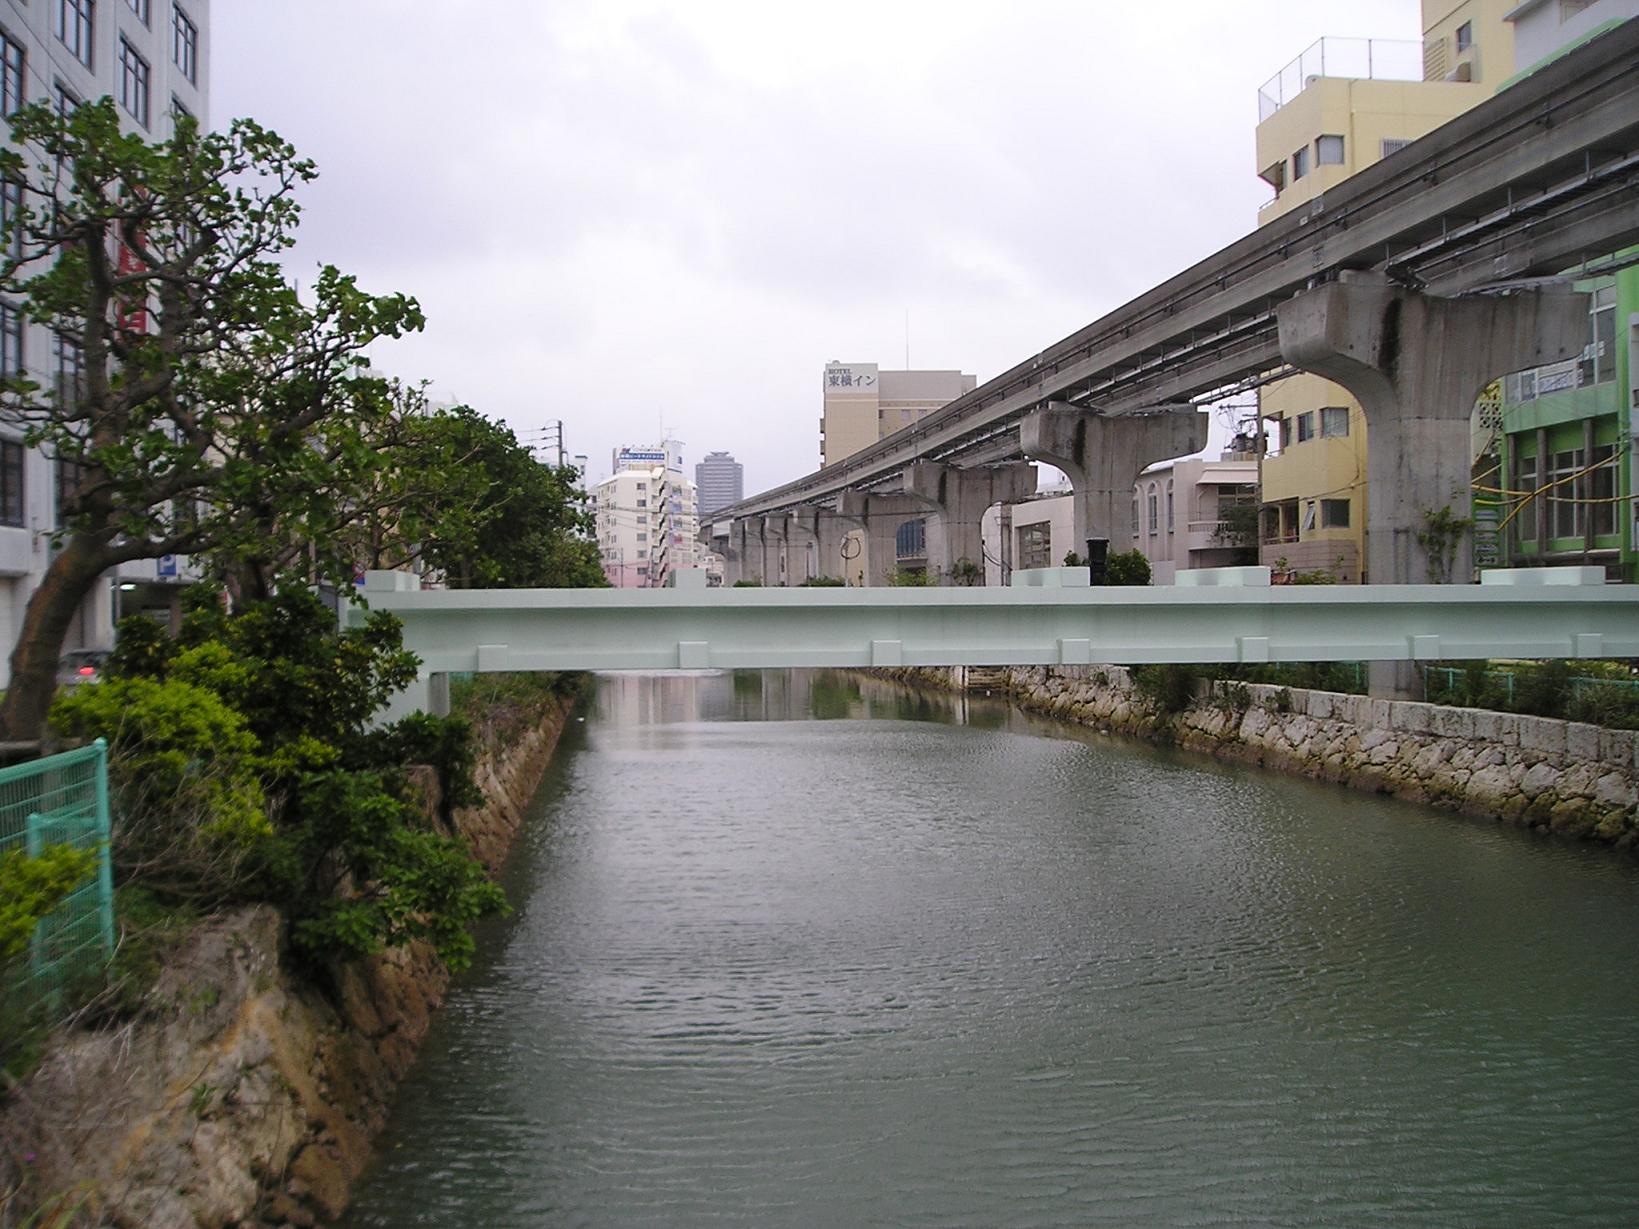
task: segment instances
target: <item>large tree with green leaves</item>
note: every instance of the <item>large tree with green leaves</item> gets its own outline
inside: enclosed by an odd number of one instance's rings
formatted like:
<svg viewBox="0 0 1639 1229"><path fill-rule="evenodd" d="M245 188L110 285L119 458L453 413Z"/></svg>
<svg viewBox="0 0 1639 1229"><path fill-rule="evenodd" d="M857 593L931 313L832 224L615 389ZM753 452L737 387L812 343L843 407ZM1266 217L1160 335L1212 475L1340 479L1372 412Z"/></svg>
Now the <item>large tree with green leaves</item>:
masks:
<svg viewBox="0 0 1639 1229"><path fill-rule="evenodd" d="M418 472L417 455L431 471L464 475L447 489L464 492L460 500L449 499L436 521L420 520L425 560L454 588L598 587L607 584L591 534L593 520L583 507L578 475L574 467L542 465L516 439L511 430L462 405L434 414L418 425L418 448L407 451L405 469Z"/></svg>
<svg viewBox="0 0 1639 1229"><path fill-rule="evenodd" d="M55 380L28 380L12 355L0 387L0 420L58 460L64 487L54 557L29 603L11 661L11 681L0 715L5 737L31 739L41 733L64 637L76 611L104 573L126 562L170 554L212 555L255 596L294 553L311 573L351 570L341 527L357 515L359 486L382 465L382 439L402 417L394 386L366 371L361 355L373 342L421 327L420 309L405 295L368 295L349 277L327 266L301 295L276 261L291 246L300 211L294 195L316 172L288 143L247 119L210 134L182 115L170 140L152 143L122 130L113 104L106 99L63 115L41 102L12 116L13 149L0 150L0 173L11 184L0 265L0 294L54 337Z"/></svg>

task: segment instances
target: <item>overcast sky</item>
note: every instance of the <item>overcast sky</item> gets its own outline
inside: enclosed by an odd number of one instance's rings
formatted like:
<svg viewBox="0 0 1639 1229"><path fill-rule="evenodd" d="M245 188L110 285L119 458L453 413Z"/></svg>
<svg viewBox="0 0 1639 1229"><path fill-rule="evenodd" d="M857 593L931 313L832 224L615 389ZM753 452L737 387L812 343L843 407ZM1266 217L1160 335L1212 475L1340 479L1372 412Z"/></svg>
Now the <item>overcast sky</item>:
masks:
<svg viewBox="0 0 1639 1229"><path fill-rule="evenodd" d="M700 0L218 0L212 7L212 122L252 115L318 162L292 272L333 262L374 291L402 290L419 298L429 320L424 334L371 352L376 365L506 421L523 437L560 418L570 451L589 454L593 480L607 472L612 445L679 438L689 467L709 450L727 449L745 464L748 495L817 468L822 366L828 359L904 366L907 310L911 367L959 368L986 380L1246 233L1270 192L1254 175L1256 88L1320 35L1419 38L1418 0L1175 0L1171 3L828 0L810 4Z"/></svg>

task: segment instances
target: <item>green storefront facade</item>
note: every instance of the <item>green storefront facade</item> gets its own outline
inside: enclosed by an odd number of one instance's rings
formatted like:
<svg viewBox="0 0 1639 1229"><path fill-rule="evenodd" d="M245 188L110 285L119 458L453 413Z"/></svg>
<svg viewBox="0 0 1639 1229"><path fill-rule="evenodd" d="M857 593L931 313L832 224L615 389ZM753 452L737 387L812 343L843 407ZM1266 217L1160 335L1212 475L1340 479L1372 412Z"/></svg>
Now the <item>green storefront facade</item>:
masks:
<svg viewBox="0 0 1639 1229"><path fill-rule="evenodd" d="M1589 341L1580 357L1511 374L1503 382L1502 439L1497 503L1502 511L1504 547L1512 566L1587 564L1605 567L1608 579L1639 583L1635 492L1636 358L1639 341L1639 264L1575 283L1590 296ZM1624 257L1639 262L1639 249L1630 249L1609 264L1619 265Z"/></svg>

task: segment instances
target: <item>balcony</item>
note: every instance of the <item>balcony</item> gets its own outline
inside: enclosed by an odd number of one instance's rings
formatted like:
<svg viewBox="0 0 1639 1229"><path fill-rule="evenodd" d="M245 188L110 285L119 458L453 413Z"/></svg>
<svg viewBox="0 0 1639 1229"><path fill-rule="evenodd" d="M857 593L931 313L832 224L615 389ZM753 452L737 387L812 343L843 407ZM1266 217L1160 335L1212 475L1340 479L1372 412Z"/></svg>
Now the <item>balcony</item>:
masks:
<svg viewBox="0 0 1639 1229"><path fill-rule="evenodd" d="M1267 120L1317 79L1327 77L1370 80L1419 81L1423 79L1423 47L1421 41L1328 37L1318 40L1266 82L1258 91L1259 123Z"/></svg>

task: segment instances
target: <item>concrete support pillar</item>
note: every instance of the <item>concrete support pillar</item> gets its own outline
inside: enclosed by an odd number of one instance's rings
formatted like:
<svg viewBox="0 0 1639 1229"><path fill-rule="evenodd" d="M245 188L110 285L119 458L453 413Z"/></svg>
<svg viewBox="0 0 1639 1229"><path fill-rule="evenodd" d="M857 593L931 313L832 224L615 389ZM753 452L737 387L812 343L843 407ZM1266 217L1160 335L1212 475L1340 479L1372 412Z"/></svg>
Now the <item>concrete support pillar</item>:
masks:
<svg viewBox="0 0 1639 1229"><path fill-rule="evenodd" d="M899 528L907 521L927 518L929 510L925 503L902 494L882 495L847 489L839 498L838 513L842 518L853 521L864 529L865 558L863 565L866 586L885 586L899 564L896 541Z"/></svg>
<svg viewBox="0 0 1639 1229"><path fill-rule="evenodd" d="M1341 384L1361 402L1368 428L1366 579L1372 584L1468 582L1473 572L1470 534L1430 535L1430 516L1466 521L1470 514L1470 419L1475 400L1488 381L1508 372L1580 354L1588 338L1587 296L1573 292L1568 284L1459 299L1438 298L1394 287L1380 274L1344 272L1338 281L1303 292L1276 308L1281 352L1288 362Z"/></svg>
<svg viewBox="0 0 1639 1229"><path fill-rule="evenodd" d="M786 529L786 550L788 585L800 585L805 581L824 574L820 557L818 523L820 512L814 508L801 508L789 514Z"/></svg>
<svg viewBox="0 0 1639 1229"><path fill-rule="evenodd" d="M737 573L731 581L725 576L725 583L732 584L739 582L762 583L763 578L760 527L753 520L736 520L730 532L731 548L737 556Z"/></svg>
<svg viewBox="0 0 1639 1229"><path fill-rule="evenodd" d="M824 577L847 580L852 574L855 565L860 562L850 554L851 535L854 531L863 529L863 522L856 517L825 509L816 509L814 527L818 546L817 555L817 574Z"/></svg>
<svg viewBox="0 0 1639 1229"><path fill-rule="evenodd" d="M965 469L920 460L906 470L903 481L906 496L926 508L927 567L945 583L950 583L960 565L969 564L977 569L978 583L983 583L984 557L980 524L985 511L994 504L1015 502L1036 490L1034 467L1027 463Z"/></svg>
<svg viewBox="0 0 1639 1229"><path fill-rule="evenodd" d="M762 516L759 520L758 531L763 553L762 573L764 585L772 587L789 583L788 574L782 566L787 539L787 515L782 513Z"/></svg>
<svg viewBox="0 0 1639 1229"><path fill-rule="evenodd" d="M1027 457L1054 465L1065 473L1072 486L1074 550L1081 555L1088 537L1109 538L1111 552L1133 549L1137 544L1131 530L1131 505L1136 480L1143 469L1152 463L1197 452L1205 445L1209 418L1191 405L1161 406L1129 414L1103 415L1063 403L1052 403L1047 409L1033 411L1020 424L1021 449Z"/></svg>

